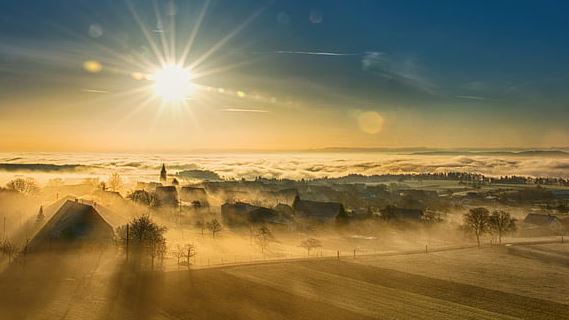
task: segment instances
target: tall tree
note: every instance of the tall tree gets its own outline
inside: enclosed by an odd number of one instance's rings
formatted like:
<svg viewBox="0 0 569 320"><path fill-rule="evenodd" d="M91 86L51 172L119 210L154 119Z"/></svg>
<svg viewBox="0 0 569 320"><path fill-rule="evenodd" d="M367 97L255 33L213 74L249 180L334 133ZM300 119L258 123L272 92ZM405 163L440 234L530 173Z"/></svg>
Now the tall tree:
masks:
<svg viewBox="0 0 569 320"><path fill-rule="evenodd" d="M259 228L258 228L255 233L256 240L258 244L261 249L261 252L264 254L265 249L269 246L269 244L275 240L271 230L268 226L263 226Z"/></svg>
<svg viewBox="0 0 569 320"><path fill-rule="evenodd" d="M489 211L485 208L480 207L474 208L469 210L468 212L464 214L464 222L466 227L471 230L475 234L478 248L480 248L480 237L483 233L488 231L489 223L489 216L490 218Z"/></svg>
<svg viewBox="0 0 569 320"><path fill-rule="evenodd" d="M309 238L304 240L300 243L300 247L302 247L306 249L307 251L307 255L309 256L312 249L318 248L323 246L322 245L321 242L317 239L313 238Z"/></svg>
<svg viewBox="0 0 569 320"><path fill-rule="evenodd" d="M168 228L159 225L152 221L148 216L144 215L144 216L133 218L128 224L117 228L117 236L120 243L126 246L128 250L137 256L146 255L152 257L152 268L154 265L154 259L157 257L163 257L166 252L166 240L164 235Z"/></svg>
<svg viewBox="0 0 569 320"><path fill-rule="evenodd" d="M491 213L489 220L489 227L491 231L497 234L499 243L500 245L502 242L502 236L509 232L515 231L516 227L516 219L512 218L508 212L501 210L496 210Z"/></svg>
<svg viewBox="0 0 569 320"><path fill-rule="evenodd" d="M108 182L107 184L110 189L114 191L117 191L122 185L122 179L120 175L116 172L112 173L108 180Z"/></svg>
<svg viewBox="0 0 569 320"><path fill-rule="evenodd" d="M212 233L212 237L215 238L216 233L222 231L223 227L221 223L215 218L214 219L206 224L207 229Z"/></svg>
<svg viewBox="0 0 569 320"><path fill-rule="evenodd" d="M11 263L13 257L18 253L19 249L15 244L8 240L4 240L0 245L0 250L4 255L8 256L8 262Z"/></svg>

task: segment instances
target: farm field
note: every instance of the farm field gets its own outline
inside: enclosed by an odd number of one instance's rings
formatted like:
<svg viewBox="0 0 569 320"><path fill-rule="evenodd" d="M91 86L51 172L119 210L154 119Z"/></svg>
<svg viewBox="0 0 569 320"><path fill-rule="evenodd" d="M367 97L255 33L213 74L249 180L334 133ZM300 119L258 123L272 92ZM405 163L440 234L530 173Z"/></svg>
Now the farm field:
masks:
<svg viewBox="0 0 569 320"><path fill-rule="evenodd" d="M426 254L416 254L333 259L318 259L210 268L188 271L139 273L115 261L121 261L111 254L90 254L79 257L70 255L57 260L28 261L25 276L16 270L7 270L0 278L0 319L288 319L569 319L569 284L566 275L569 268L566 262L569 246L565 244L545 244L496 248L455 250ZM558 261L544 260L536 252L559 257ZM534 256L523 255L510 249L531 250Z"/></svg>

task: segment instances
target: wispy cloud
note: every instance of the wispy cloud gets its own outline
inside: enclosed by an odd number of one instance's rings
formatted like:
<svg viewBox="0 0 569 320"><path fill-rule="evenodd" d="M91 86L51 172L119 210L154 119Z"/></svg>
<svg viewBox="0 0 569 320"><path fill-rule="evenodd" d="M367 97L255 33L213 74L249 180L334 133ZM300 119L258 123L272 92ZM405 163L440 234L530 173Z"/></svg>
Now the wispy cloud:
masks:
<svg viewBox="0 0 569 320"><path fill-rule="evenodd" d="M267 113L271 111L261 109L257 109L239 108L223 108L225 109L221 109L221 111L228 112L240 112L257 113Z"/></svg>
<svg viewBox="0 0 569 320"><path fill-rule="evenodd" d="M362 70L376 74L386 79L401 84L399 85L410 87L429 94L437 94L437 86L420 72L420 69L413 57L410 57L402 59L396 58L383 52L372 51L365 54L361 60Z"/></svg>
<svg viewBox="0 0 569 320"><path fill-rule="evenodd" d="M282 50L278 51L258 52L255 52L255 54L277 54L298 55L308 55L329 56L360 56L364 54L362 53L350 53L334 52L330 52L308 51L291 51Z"/></svg>
<svg viewBox="0 0 569 320"><path fill-rule="evenodd" d="M89 89L82 89L83 92L92 93L100 93L98 94L110 93L109 91L105 90Z"/></svg>
<svg viewBox="0 0 569 320"><path fill-rule="evenodd" d="M457 95L459 96L455 96L458 98L472 100L478 100L482 101L487 99L484 97L478 96L462 95Z"/></svg>

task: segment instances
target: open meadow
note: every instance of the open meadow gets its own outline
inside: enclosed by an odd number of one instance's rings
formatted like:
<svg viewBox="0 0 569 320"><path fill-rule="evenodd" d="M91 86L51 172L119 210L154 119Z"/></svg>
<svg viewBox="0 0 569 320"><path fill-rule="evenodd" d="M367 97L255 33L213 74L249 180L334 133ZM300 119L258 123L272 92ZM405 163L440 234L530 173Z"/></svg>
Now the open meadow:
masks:
<svg viewBox="0 0 569 320"><path fill-rule="evenodd" d="M477 249L461 249L428 253L360 256L355 258L318 258L217 267L165 272L142 272L132 268L113 252L63 253L53 256L39 256L27 260L25 266L14 265L0 276L0 319L275 319L569 319L569 244L560 244L518 245Z"/></svg>

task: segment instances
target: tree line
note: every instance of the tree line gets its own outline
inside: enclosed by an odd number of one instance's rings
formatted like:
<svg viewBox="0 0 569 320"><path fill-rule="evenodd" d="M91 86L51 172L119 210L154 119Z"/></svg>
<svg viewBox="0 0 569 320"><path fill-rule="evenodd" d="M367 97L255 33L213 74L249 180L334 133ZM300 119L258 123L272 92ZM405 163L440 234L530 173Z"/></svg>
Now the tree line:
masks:
<svg viewBox="0 0 569 320"><path fill-rule="evenodd" d="M512 218L510 214L503 210L495 210L491 212L487 209L483 207L476 207L478 208L473 208L464 214L464 227L468 230L474 233L477 242L477 246L480 247L480 237L486 233L497 236L498 242L501 245L503 236L516 230L516 219Z"/></svg>

